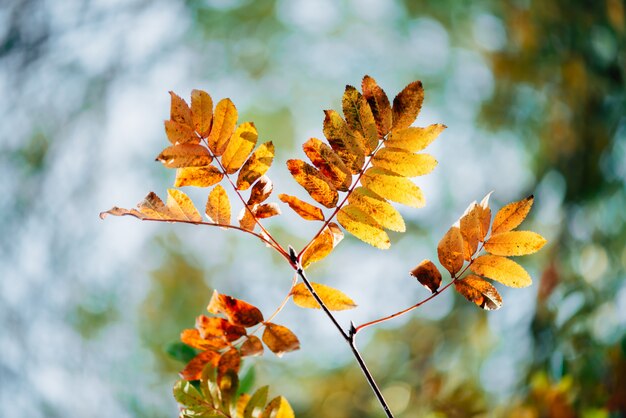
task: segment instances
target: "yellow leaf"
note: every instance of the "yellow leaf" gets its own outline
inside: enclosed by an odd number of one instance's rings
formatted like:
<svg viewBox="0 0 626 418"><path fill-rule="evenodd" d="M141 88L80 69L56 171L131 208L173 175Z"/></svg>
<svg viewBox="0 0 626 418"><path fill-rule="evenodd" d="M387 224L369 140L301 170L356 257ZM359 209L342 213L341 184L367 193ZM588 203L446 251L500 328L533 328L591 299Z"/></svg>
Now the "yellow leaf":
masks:
<svg viewBox="0 0 626 418"><path fill-rule="evenodd" d="M419 265L409 273L416 278L422 285L428 289L433 293L436 293L440 286L442 281L442 277L441 274L435 265L429 260L423 260Z"/></svg>
<svg viewBox="0 0 626 418"><path fill-rule="evenodd" d="M379 138L383 138L390 131L392 123L392 113L390 103L388 98L384 91L379 87L374 79L366 75L363 79L362 84L363 97L366 99L372 111L376 124Z"/></svg>
<svg viewBox="0 0 626 418"><path fill-rule="evenodd" d="M388 138L384 143L386 147L400 148L412 152L418 152L422 150L435 140L446 127L444 124L434 124L425 128L419 127L411 127L399 130L395 130L390 134Z"/></svg>
<svg viewBox="0 0 626 418"><path fill-rule="evenodd" d="M262 415L263 418L296 418L293 410L286 399L282 396L278 396L271 401L267 406L264 411Z"/></svg>
<svg viewBox="0 0 626 418"><path fill-rule="evenodd" d="M225 190L221 185L217 185L209 194L206 205L205 212L209 219L215 223L223 225L230 225L231 221L231 207L229 199Z"/></svg>
<svg viewBox="0 0 626 418"><path fill-rule="evenodd" d="M547 242L542 236L534 232L528 231L511 231L491 235L489 240L485 243L485 250L494 255L507 256L521 256L534 253L541 249Z"/></svg>
<svg viewBox="0 0 626 418"><path fill-rule="evenodd" d="M235 128L238 116L237 110L236 108L230 99L223 99L216 105L215 109L211 130L207 139L208 146L215 155L218 156L222 155Z"/></svg>
<svg viewBox="0 0 626 418"><path fill-rule="evenodd" d="M342 101L343 111L347 124L352 131L358 131L364 139L365 151L369 155L377 146L379 141L376 123L370 106L364 97L358 91L355 87L347 85Z"/></svg>
<svg viewBox="0 0 626 418"><path fill-rule="evenodd" d="M170 168L195 167L207 166L212 162L212 157L209 151L201 145L195 144L181 144L171 146L163 150L155 160L162 162L165 167Z"/></svg>
<svg viewBox="0 0 626 418"><path fill-rule="evenodd" d="M456 290L468 300L474 303L483 309L488 310L498 310L502 305L502 299L495 287L485 280L475 275L469 275L462 280L455 281L454 285Z"/></svg>
<svg viewBox="0 0 626 418"><path fill-rule="evenodd" d="M404 150L400 148L381 148L372 159L373 166L385 169L406 177L412 177L424 175L430 173L438 164L434 157L428 154L415 154Z"/></svg>
<svg viewBox="0 0 626 418"><path fill-rule="evenodd" d="M256 218L263 219L275 216L281 214L281 211L277 203L270 203L266 204L262 204L257 207L255 214Z"/></svg>
<svg viewBox="0 0 626 418"><path fill-rule="evenodd" d="M211 126L213 110L213 102L211 96L204 91L194 89L191 93L191 108L193 120L193 128L203 137L205 137L209 134Z"/></svg>
<svg viewBox="0 0 626 418"><path fill-rule="evenodd" d="M240 227L244 229L249 231L253 231L257 224L255 215L258 204L253 205L242 208L239 214L238 219Z"/></svg>
<svg viewBox="0 0 626 418"><path fill-rule="evenodd" d="M236 408L235 406L236 413L234 416L239 418L240 417L244 417L245 409L251 398L250 394L243 393L241 394L240 394L236 402ZM242 355L243 357L243 352Z"/></svg>
<svg viewBox="0 0 626 418"><path fill-rule="evenodd" d="M174 92L170 91L171 101L170 115L170 119L174 121L188 126L193 128L193 123L192 119L191 110L185 100L178 96Z"/></svg>
<svg viewBox="0 0 626 418"><path fill-rule="evenodd" d="M532 281L528 273L517 263L507 258L494 255L482 255L475 260L470 264L470 268L473 272L497 281L507 286L519 288L531 285Z"/></svg>
<svg viewBox="0 0 626 418"><path fill-rule="evenodd" d="M438 256L440 262L450 273L454 278L457 271L458 273L463 266L464 260L463 250L464 251L462 234L457 223L451 227L440 241L437 248Z"/></svg>
<svg viewBox="0 0 626 418"><path fill-rule="evenodd" d="M358 187L348 196L348 202L357 207L370 216L384 228L399 232L404 232L406 228L403 218L400 214L394 207L381 197L372 191L364 187Z"/></svg>
<svg viewBox="0 0 626 418"><path fill-rule="evenodd" d="M253 186L250 193L250 197L247 203L250 206L255 205L253 204L261 203L267 199L271 194L273 190L273 184L271 180L266 176L262 176Z"/></svg>
<svg viewBox="0 0 626 418"><path fill-rule="evenodd" d="M329 310L336 311L351 309L355 308L357 306L352 299L342 292L336 289L326 285L315 283L311 283L315 291ZM291 294L296 305L303 308L320 309L321 307L307 288L304 283L300 283L292 289Z"/></svg>
<svg viewBox="0 0 626 418"><path fill-rule="evenodd" d="M348 204L337 213L337 222L349 232L361 240L375 247L382 249L388 249L391 244L388 235L374 219L356 206Z"/></svg>
<svg viewBox="0 0 626 418"><path fill-rule="evenodd" d="M245 122L238 127L228 143L221 160L227 174L232 174L239 170L242 166L254 148L258 138L258 133L253 123L249 122Z"/></svg>
<svg viewBox="0 0 626 418"><path fill-rule="evenodd" d="M350 171L345 165L339 156L327 145L318 139L312 138L303 144L303 150L316 168L330 180L337 190L344 191L348 190L352 182L352 175Z"/></svg>
<svg viewBox="0 0 626 418"><path fill-rule="evenodd" d="M150 192L144 199L144 200L137 205L140 212L148 217L152 218L161 219L167 219L173 217L169 210L164 203L154 192Z"/></svg>
<svg viewBox="0 0 626 418"><path fill-rule="evenodd" d="M321 260L328 256L336 246L340 243L343 238L343 233L337 224L330 222L324 229L313 241L306 249L302 255L300 262L303 268L305 269L313 263Z"/></svg>
<svg viewBox="0 0 626 418"><path fill-rule="evenodd" d="M413 207L418 208L425 206L425 200L420 188L415 185L408 179L404 177L385 169L374 167L367 170L361 179L361 183L367 188L384 198Z"/></svg>
<svg viewBox="0 0 626 418"><path fill-rule="evenodd" d="M182 191L175 189L168 189L168 195L166 203L166 206L169 211L173 215L175 219L196 222L202 222L202 217L189 197Z"/></svg>
<svg viewBox="0 0 626 418"><path fill-rule="evenodd" d="M424 97L424 93L421 81L414 81L406 86L393 100L392 115L393 122L392 127L393 130L403 129L409 127L415 120L421 108Z"/></svg>
<svg viewBox="0 0 626 418"><path fill-rule="evenodd" d="M242 190L248 189L253 183L267 172L273 162L274 154L274 144L270 141L260 145L257 149L244 164L239 173L237 181L237 189Z"/></svg>
<svg viewBox="0 0 626 418"><path fill-rule="evenodd" d="M301 217L306 220L318 220L322 221L325 219L323 213L321 209L315 206L305 202L294 196L283 194L279 194L279 199L285 203Z"/></svg>
<svg viewBox="0 0 626 418"><path fill-rule="evenodd" d="M531 208L535 197L532 195L520 201L511 203L505 206L498 211L494 219L492 226L492 234L507 232L512 230L521 224L521 222L525 219Z"/></svg>
<svg viewBox="0 0 626 418"><path fill-rule="evenodd" d="M261 340L257 337L253 335L245 337L247 338L241 346L240 350L242 356L255 356L262 355L264 350Z"/></svg>
<svg viewBox="0 0 626 418"><path fill-rule="evenodd" d="M362 142L362 136L357 132L350 131L346 123L336 111L330 110L326 110L323 130L324 134L332 148L350 170L354 174L358 173L364 165L365 159L365 153Z"/></svg>
<svg viewBox="0 0 626 418"><path fill-rule="evenodd" d="M465 243L464 259L469 261L472 256L476 251L478 247L478 243L483 239L480 237L484 237L482 228L483 226L479 218L481 212L481 208L476 202L472 202L466 210L460 220L460 230Z"/></svg>
<svg viewBox="0 0 626 418"><path fill-rule="evenodd" d="M165 120L164 123L166 134L170 142L175 145L177 144L192 143L197 144L200 142L200 138L196 134L192 128L186 125L170 120Z"/></svg>
<svg viewBox="0 0 626 418"><path fill-rule="evenodd" d="M224 175L219 169L213 166L206 166L202 167L191 167L179 168L176 173L176 177L174 185L176 187L189 186L208 187L218 183L223 179Z"/></svg>
<svg viewBox="0 0 626 418"><path fill-rule="evenodd" d="M286 327L269 322L265 323L265 329L262 338L263 341L269 349L279 357L281 357L284 353L298 350L300 347L299 341L295 334Z"/></svg>
<svg viewBox="0 0 626 418"><path fill-rule="evenodd" d="M315 200L328 208L333 208L337 204L338 198L338 194L336 189L330 181L316 169L303 161L299 160L287 160L287 167L294 178L309 194Z"/></svg>

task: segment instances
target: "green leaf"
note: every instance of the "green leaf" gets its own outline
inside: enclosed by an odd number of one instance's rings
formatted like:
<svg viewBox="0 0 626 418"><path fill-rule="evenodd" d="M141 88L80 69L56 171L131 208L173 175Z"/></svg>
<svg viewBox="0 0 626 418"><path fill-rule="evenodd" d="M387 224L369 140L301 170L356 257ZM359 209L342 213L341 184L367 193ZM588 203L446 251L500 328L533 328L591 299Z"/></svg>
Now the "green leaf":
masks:
<svg viewBox="0 0 626 418"><path fill-rule="evenodd" d="M203 397L190 382L184 380L180 380L175 383L173 390L174 397L178 403L187 407L193 408L199 406L206 406L207 404L206 400Z"/></svg>
<svg viewBox="0 0 626 418"><path fill-rule="evenodd" d="M266 402L269 389L269 386L263 386L256 391L252 396L247 405L244 411L244 418L252 418L258 415L264 408Z"/></svg>

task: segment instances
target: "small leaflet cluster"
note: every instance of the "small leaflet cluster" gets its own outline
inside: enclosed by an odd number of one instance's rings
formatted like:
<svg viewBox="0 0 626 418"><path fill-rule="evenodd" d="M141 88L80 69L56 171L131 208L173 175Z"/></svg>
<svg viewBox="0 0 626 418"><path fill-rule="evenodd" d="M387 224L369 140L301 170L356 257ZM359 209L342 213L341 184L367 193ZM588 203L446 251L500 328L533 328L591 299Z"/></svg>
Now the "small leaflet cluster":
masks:
<svg viewBox="0 0 626 418"><path fill-rule="evenodd" d="M291 409L285 399L279 400L275 399L264 409L258 409L266 404L267 388L261 389L253 396L244 395L234 398L237 391L238 375L243 357L263 355L264 345L278 356L299 349L299 340L287 327L270 322L265 322L261 310L246 302L214 291L213 295L207 309L211 316L201 315L196 318L195 328L184 330L181 334L181 342L200 351L185 367L180 373L183 381L178 382L173 391L178 401L187 408L181 413L181 417L208 417L217 416L240 417L269 418L276 408ZM201 404L187 403L188 398L176 393L193 393L192 399L201 396L204 400ZM201 381L201 387L208 385L201 395L185 382ZM261 339L254 335L260 328L264 328ZM248 329L255 326L259 327L248 334Z"/></svg>
<svg viewBox="0 0 626 418"><path fill-rule="evenodd" d="M479 203L473 202L458 221L449 229L439 243L437 250L440 263L451 275L455 289L467 299L485 310L496 310L502 306L502 298L494 286L485 279L490 279L510 287L519 288L529 286L532 282L531 277L521 265L507 257L514 256L522 256L538 252L547 242L541 235L531 231L519 231L515 230L527 216L533 204L533 196L506 205L497 212L492 222L488 195ZM423 285L434 293L438 291L442 281L441 274L435 265L430 260L425 260L410 273ZM468 268L473 273L460 278ZM479 255L483 249L488 253ZM487 239L490 227L492 232Z"/></svg>

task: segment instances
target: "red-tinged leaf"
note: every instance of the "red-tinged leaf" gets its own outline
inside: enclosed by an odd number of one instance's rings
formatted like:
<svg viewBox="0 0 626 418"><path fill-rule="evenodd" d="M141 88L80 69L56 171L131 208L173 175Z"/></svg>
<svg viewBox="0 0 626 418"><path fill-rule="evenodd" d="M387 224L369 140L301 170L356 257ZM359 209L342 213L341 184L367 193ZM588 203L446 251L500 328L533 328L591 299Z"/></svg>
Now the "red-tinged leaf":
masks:
<svg viewBox="0 0 626 418"><path fill-rule="evenodd" d="M496 288L492 286L489 282L475 275L469 275L462 280L455 281L454 285L456 290L468 300L485 310L498 310L502 305L502 299Z"/></svg>
<svg viewBox="0 0 626 418"><path fill-rule="evenodd" d="M191 110L185 100L178 96L174 92L170 91L171 100L170 119L174 121L188 126L193 128L193 122L192 117Z"/></svg>
<svg viewBox="0 0 626 418"><path fill-rule="evenodd" d="M355 87L347 85L346 87L342 101L343 112L348 126L352 131L358 131L364 139L365 153L370 154L377 146L379 141L377 127L372 111L368 102Z"/></svg>
<svg viewBox="0 0 626 418"><path fill-rule="evenodd" d="M199 332L199 334L203 339L218 338L222 338L230 342L231 342L236 340L247 334L245 328L231 323L224 318L214 317L208 317L204 315L201 315L196 318L196 328Z"/></svg>
<svg viewBox="0 0 626 418"><path fill-rule="evenodd" d="M521 224L528 214L532 206L534 199L532 195L520 201L511 203L505 206L498 211L494 219L492 226L492 234L494 234L511 231Z"/></svg>
<svg viewBox="0 0 626 418"><path fill-rule="evenodd" d="M213 365L213 366L217 366L218 362L220 358L220 354L214 351L204 351L193 358L179 374L184 379L190 381L196 380L200 380L204 367L209 363Z"/></svg>
<svg viewBox="0 0 626 418"><path fill-rule="evenodd" d="M264 350L263 345L261 341L257 336L252 335L247 337L246 341L241 345L240 350L242 356L258 356L262 355Z"/></svg>
<svg viewBox="0 0 626 418"><path fill-rule="evenodd" d="M191 108L192 112L194 129L203 137L205 137L209 134L211 126L213 110L213 102L211 96L207 93L201 90L197 90L193 89L191 93Z"/></svg>
<svg viewBox="0 0 626 418"><path fill-rule="evenodd" d="M458 224L454 224L446 233L439 243L437 248L439 261L450 273L454 277L457 272L459 272L463 265L464 261L464 248L462 235Z"/></svg>
<svg viewBox="0 0 626 418"><path fill-rule="evenodd" d="M303 268L305 269L313 263L321 260L330 254L343 238L343 233L337 224L330 222L324 229L313 241L302 254L300 262Z"/></svg>
<svg viewBox="0 0 626 418"><path fill-rule="evenodd" d="M211 130L207 139L208 146L215 155L218 156L222 155L234 131L237 121L238 115L237 110L231 100L226 98L216 104Z"/></svg>
<svg viewBox="0 0 626 418"><path fill-rule="evenodd" d="M254 231L257 224L256 216L256 212L259 205L255 204L253 205L242 208L238 216L238 220L240 227L246 230L250 231Z"/></svg>
<svg viewBox="0 0 626 418"><path fill-rule="evenodd" d="M293 159L287 161L287 167L294 178L309 194L315 200L328 208L332 208L336 206L338 199L338 194L336 189L329 179L312 166L303 161Z"/></svg>
<svg viewBox="0 0 626 418"><path fill-rule="evenodd" d="M187 125L174 121L170 120L166 120L164 123L166 134L169 140L173 145L189 143L194 144L198 144L200 141L200 139L193 129Z"/></svg>
<svg viewBox="0 0 626 418"><path fill-rule="evenodd" d="M416 278L422 285L428 289L433 293L436 293L440 286L442 281L442 277L441 274L435 265L429 260L423 260L419 265L409 273Z"/></svg>
<svg viewBox="0 0 626 418"><path fill-rule="evenodd" d="M236 348L231 348L231 349L222 354L220 358L217 366L218 374L218 384L222 378L228 371L232 371L236 374L238 374L241 363L241 356L239 352Z"/></svg>
<svg viewBox="0 0 626 418"><path fill-rule="evenodd" d="M321 209L315 206L305 202L294 196L283 194L279 194L279 199L283 202L289 205L289 207L305 220L317 220L321 221L325 220L324 214Z"/></svg>
<svg viewBox="0 0 626 418"><path fill-rule="evenodd" d="M376 122L378 134L379 138L383 138L390 131L392 123L392 113L390 103L388 98L384 91L379 87L374 79L366 75L363 79L362 84L363 96L367 101L370 106L373 115Z"/></svg>
<svg viewBox="0 0 626 418"><path fill-rule="evenodd" d="M262 204L258 206L256 210L255 215L257 219L263 219L279 215L282 213L277 203L269 203L267 204Z"/></svg>
<svg viewBox="0 0 626 418"><path fill-rule="evenodd" d="M197 144L191 144L188 143L184 144L174 145L165 149L157 156L156 160L161 162L166 168L198 167L207 166L212 162L212 157L209 151L204 146Z"/></svg>
<svg viewBox="0 0 626 418"><path fill-rule="evenodd" d="M327 145L318 139L311 138L303 144L303 150L315 167L319 169L322 174L327 177L337 190L342 191L347 191L352 183L352 175L350 171L346 166L338 155Z"/></svg>
<svg viewBox="0 0 626 418"><path fill-rule="evenodd" d="M269 322L265 324L265 329L262 338L263 341L268 348L280 358L284 353L298 350L300 347L299 341L295 334L286 327Z"/></svg>
<svg viewBox="0 0 626 418"><path fill-rule="evenodd" d="M357 132L350 131L346 123L338 113L332 110L326 110L323 130L324 134L332 148L339 156L344 163L350 170L354 174L358 173L364 165L365 157L365 151L362 144L363 139L361 135Z"/></svg>
<svg viewBox="0 0 626 418"><path fill-rule="evenodd" d="M227 343L225 339L220 337L212 337L202 338L198 330L196 329L187 329L183 330L180 336L181 342L191 347L201 350L219 350L227 346Z"/></svg>
<svg viewBox="0 0 626 418"><path fill-rule="evenodd" d="M262 176L253 186L250 193L250 197L247 203L250 206L264 202L271 194L273 190L273 184L271 180L266 176Z"/></svg>
<svg viewBox="0 0 626 418"><path fill-rule="evenodd" d="M394 99L392 110L393 118L392 129L397 130L407 128L413 123L418 115L422 105L424 97L424 93L421 81L415 81L406 86Z"/></svg>
<svg viewBox="0 0 626 418"><path fill-rule="evenodd" d="M215 314L220 313L224 314L228 319L233 324L245 327L251 327L263 321L263 316L259 309L248 303L242 300L236 299L226 295L220 294L215 290L207 309L211 313Z"/></svg>

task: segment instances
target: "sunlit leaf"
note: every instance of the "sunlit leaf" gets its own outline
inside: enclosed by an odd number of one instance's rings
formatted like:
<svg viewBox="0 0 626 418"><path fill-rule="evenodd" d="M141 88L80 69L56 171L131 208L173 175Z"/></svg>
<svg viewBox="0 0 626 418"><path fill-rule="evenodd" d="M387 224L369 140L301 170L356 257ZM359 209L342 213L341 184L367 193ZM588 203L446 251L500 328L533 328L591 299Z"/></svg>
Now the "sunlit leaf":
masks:
<svg viewBox="0 0 626 418"><path fill-rule="evenodd" d="M329 208L333 208L337 204L338 198L338 194L336 189L328 178L327 178L316 169L304 161L292 159L287 161L287 166L294 179L308 192L311 197L319 203Z"/></svg>
<svg viewBox="0 0 626 418"><path fill-rule="evenodd" d="M482 230L483 226L480 217L482 210L480 206L476 202L472 202L465 211L459 221L461 233L465 243L464 250L464 259L469 261L478 248L478 244L484 236L483 233L487 232Z"/></svg>
<svg viewBox="0 0 626 418"><path fill-rule="evenodd" d="M434 124L427 127L411 127L404 129L393 131L385 142L385 147L390 147L403 149L410 152L419 152L428 146L431 142L435 140L446 127L444 124Z"/></svg>
<svg viewBox="0 0 626 418"><path fill-rule="evenodd" d="M454 285L456 290L468 300L474 303L483 309L488 310L498 310L502 305L502 299L495 287L485 280L475 275L469 275L462 280L455 281Z"/></svg>
<svg viewBox="0 0 626 418"><path fill-rule="evenodd" d="M498 211L494 219L492 226L492 234L507 232L512 230L521 224L528 214L532 206L534 199L532 195L520 201L511 203L505 206Z"/></svg>
<svg viewBox="0 0 626 418"><path fill-rule="evenodd" d="M339 156L344 163L350 170L354 174L358 173L361 169L364 163L365 152L362 142L362 136L357 132L350 131L346 123L343 119L336 111L330 110L326 110L323 130L324 134L332 148Z"/></svg>
<svg viewBox="0 0 626 418"><path fill-rule="evenodd" d="M238 126L227 145L227 146L222 156L222 164L227 174L232 174L240 169L256 145L258 134L256 128L252 122L245 122Z"/></svg>
<svg viewBox="0 0 626 418"><path fill-rule="evenodd" d="M488 233L491 222L491 210L489 206L489 199L492 192L490 192L484 197L478 206L478 216L481 227L481 233L480 240L483 241Z"/></svg>
<svg viewBox="0 0 626 418"><path fill-rule="evenodd" d="M403 176L410 177L420 176L430 173L438 164L434 157L428 154L415 154L399 148L381 148L372 159L372 166L379 167L391 171Z"/></svg>
<svg viewBox="0 0 626 418"><path fill-rule="evenodd" d="M355 308L357 306L352 299L342 292L336 289L326 285L317 283L311 283L318 296L319 296L329 310L336 311L351 309ZM294 303L298 306L304 308L320 309L321 307L307 288L304 283L298 283L291 291Z"/></svg>
<svg viewBox="0 0 626 418"><path fill-rule="evenodd" d="M393 100L392 113L393 122L392 125L392 129L396 130L409 127L415 120L421 109L424 97L424 93L421 81L414 81L406 86Z"/></svg>
<svg viewBox="0 0 626 418"><path fill-rule="evenodd" d="M235 417L240 418L244 416L244 412L247 405L250 400L251 396L245 393L242 393L237 400L236 406L235 407L236 413Z"/></svg>
<svg viewBox="0 0 626 418"><path fill-rule="evenodd" d="M474 260L470 265L470 269L475 273L497 281L507 286L519 288L529 286L532 282L531 278L524 268L515 262L505 257L493 255L482 255Z"/></svg>
<svg viewBox="0 0 626 418"><path fill-rule="evenodd" d="M423 260L417 267L411 270L410 274L416 278L422 285L434 293L438 290L441 284L442 280L441 274L435 265L429 260Z"/></svg>
<svg viewBox="0 0 626 418"><path fill-rule="evenodd" d="M260 145L245 163L239 173L237 181L237 189L242 190L246 190L256 181L267 172L273 162L274 154L274 144L270 141Z"/></svg>
<svg viewBox="0 0 626 418"><path fill-rule="evenodd" d="M372 167L367 170L361 179L361 183L367 188L384 198L413 207L418 208L425 206L425 200L421 189L414 184L407 178L382 168Z"/></svg>
<svg viewBox="0 0 626 418"><path fill-rule="evenodd" d="M241 363L241 356L239 352L236 348L231 348L231 349L222 354L219 360L217 365L218 375L218 383L221 379L229 370L234 372L235 374L239 372L239 370Z"/></svg>
<svg viewBox="0 0 626 418"><path fill-rule="evenodd" d="M542 236L534 232L528 231L511 231L491 235L490 239L485 244L485 250L494 255L507 256L521 256L534 253L541 249L547 242Z"/></svg>
<svg viewBox="0 0 626 418"><path fill-rule="evenodd" d="M178 403L187 407L208 406L205 400L195 387L187 381L184 380L180 380L175 383L173 390L174 397Z"/></svg>
<svg viewBox="0 0 626 418"><path fill-rule="evenodd" d="M388 98L384 91L379 87L374 79L366 75L362 81L362 86L363 96L367 101L370 107L376 123L379 138L383 138L390 131L392 123L392 113L390 103Z"/></svg>
<svg viewBox="0 0 626 418"><path fill-rule="evenodd" d="M213 102L211 96L207 93L201 90L194 89L191 93L191 107L193 119L193 127L202 137L206 137L209 134L211 126L213 111Z"/></svg>
<svg viewBox="0 0 626 418"><path fill-rule="evenodd" d="M205 209L205 212L209 219L215 223L223 225L230 225L231 219L231 205L227 194L225 190L221 185L217 185L210 193L208 197Z"/></svg>
<svg viewBox="0 0 626 418"><path fill-rule="evenodd" d="M224 318L214 317L208 317L205 315L201 315L196 318L196 328L199 332L200 336L205 339L214 338L224 338L225 340L230 342L235 341L246 334L245 328L231 323Z"/></svg>
<svg viewBox="0 0 626 418"><path fill-rule="evenodd" d="M223 338L215 336L208 336L205 338L202 337L197 329L186 329L181 332L180 338L183 343L191 347L201 350L218 350L223 348L227 346L227 341Z"/></svg>
<svg viewBox="0 0 626 418"><path fill-rule="evenodd" d="M193 122L192 117L191 110L185 100L178 96L174 92L170 91L171 100L170 113L170 119L174 121L188 126L193 128Z"/></svg>
<svg viewBox="0 0 626 418"><path fill-rule="evenodd" d="M296 418L293 410L286 399L281 396L275 398L268 404L263 413L263 418Z"/></svg>
<svg viewBox="0 0 626 418"><path fill-rule="evenodd" d="M263 341L269 349L279 357L281 357L284 353L298 350L300 346L298 338L287 327L269 322L265 324L265 329L262 338Z"/></svg>
<svg viewBox="0 0 626 418"><path fill-rule="evenodd" d="M201 145L185 143L171 146L165 149L157 156L156 160L161 162L166 168L196 167L207 166L212 162L212 157L207 149Z"/></svg>
<svg viewBox="0 0 626 418"><path fill-rule="evenodd" d="M164 123L166 134L169 140L173 145L180 144L188 143L197 144L200 142L200 139L193 129L187 125L174 121L170 120L166 120Z"/></svg>
<svg viewBox="0 0 626 418"><path fill-rule="evenodd" d="M347 191L352 182L352 174L335 151L334 151L327 145L318 139L311 138L303 144L303 149L306 154L315 167L319 169L322 174L327 177L337 190L343 191Z"/></svg>
<svg viewBox="0 0 626 418"><path fill-rule="evenodd" d="M220 358L220 354L214 351L208 350L199 354L191 360L179 374L183 379L191 381L192 380L198 380L201 378L202 372L206 364L209 363L216 367Z"/></svg>
<svg viewBox="0 0 626 418"><path fill-rule="evenodd" d="M330 222L324 229L312 242L302 254L300 262L303 268L305 269L313 263L321 260L330 254L343 238L343 233L337 224Z"/></svg>
<svg viewBox="0 0 626 418"><path fill-rule="evenodd" d="M388 235L382 228L379 223L366 213L354 205L348 204L341 209L337 215L337 222L349 232L361 240L375 247L382 249L388 249L391 244Z"/></svg>
<svg viewBox="0 0 626 418"><path fill-rule="evenodd" d="M189 197L182 191L175 189L168 189L168 195L166 203L166 207L175 219L196 222L202 222L202 217Z"/></svg>
<svg viewBox="0 0 626 418"><path fill-rule="evenodd" d="M263 219L275 216L281 214L281 210L277 203L269 203L267 204L262 204L258 206L256 210L255 215L258 219Z"/></svg>
<svg viewBox="0 0 626 418"><path fill-rule="evenodd" d="M259 205L255 204L253 205L242 208L238 216L239 226L244 229L249 231L253 231L257 224L256 211Z"/></svg>
<svg viewBox="0 0 626 418"><path fill-rule="evenodd" d="M256 391L251 397L244 411L243 418L251 418L258 417L261 412L264 408L267 398L269 387L267 386L263 386Z"/></svg>
<svg viewBox="0 0 626 418"><path fill-rule="evenodd" d="M440 262L450 273L454 277L457 272L462 268L464 261L464 251L462 235L458 224L451 227L440 241L437 248L438 256Z"/></svg>
<svg viewBox="0 0 626 418"><path fill-rule="evenodd" d="M174 185L176 187L188 186L205 187L209 187L218 183L223 179L224 175L217 167L210 165L211 166L197 167L191 167L179 168L176 173L176 177Z"/></svg>
<svg viewBox="0 0 626 418"><path fill-rule="evenodd" d="M247 337L246 341L241 345L240 351L242 356L258 356L263 354L264 349L261 340L257 337L253 335Z"/></svg>
<svg viewBox="0 0 626 418"><path fill-rule="evenodd" d="M217 156L222 155L235 128L238 116L237 109L229 98L221 100L216 106L213 116L213 120L211 130L207 140L208 145L212 152Z"/></svg>
<svg viewBox="0 0 626 418"><path fill-rule="evenodd" d="M236 299L226 295L220 294L215 290L207 309L209 312L214 314L221 313L225 315L231 323L245 327L251 327L263 321L263 316L259 309L248 303L242 300Z"/></svg>
<svg viewBox="0 0 626 418"><path fill-rule="evenodd" d="M217 384L217 361L215 364L211 363L206 364L202 371L200 384L200 388L206 399L211 402L214 408L217 409L221 406L221 397L219 388Z"/></svg>
<svg viewBox="0 0 626 418"><path fill-rule="evenodd" d="M367 154L371 153L377 146L379 141L377 127L372 111L368 102L355 87L347 85L342 101L343 112L348 126L352 131L358 131L364 139L365 150Z"/></svg>
<svg viewBox="0 0 626 418"><path fill-rule="evenodd" d="M395 208L384 199L372 191L364 187L358 187L348 196L348 202L357 207L370 216L384 228L395 231L404 232L406 228L403 218Z"/></svg>
<svg viewBox="0 0 626 418"><path fill-rule="evenodd" d="M273 190L273 185L271 180L266 176L262 176L253 186L250 193L250 197L247 203L250 205L261 203L267 199L271 194Z"/></svg>
<svg viewBox="0 0 626 418"><path fill-rule="evenodd" d="M322 210L319 208L303 201L296 197L284 194L279 194L279 199L285 203L301 217L306 220L318 220L322 221L325 219Z"/></svg>

